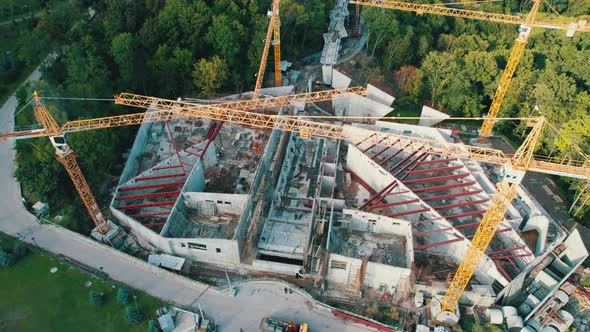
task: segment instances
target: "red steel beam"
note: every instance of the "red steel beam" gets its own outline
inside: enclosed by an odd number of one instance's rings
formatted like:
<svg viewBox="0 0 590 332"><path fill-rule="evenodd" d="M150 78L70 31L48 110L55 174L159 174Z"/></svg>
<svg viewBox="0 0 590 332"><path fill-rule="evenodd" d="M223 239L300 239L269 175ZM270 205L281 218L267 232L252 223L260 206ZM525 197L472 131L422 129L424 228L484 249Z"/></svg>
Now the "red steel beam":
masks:
<svg viewBox="0 0 590 332"><path fill-rule="evenodd" d="M409 193L412 191L408 190L401 190L403 191L394 192L390 192L386 195L383 196L387 196L399 194Z"/></svg>
<svg viewBox="0 0 590 332"><path fill-rule="evenodd" d="M454 215L444 216L438 218L422 220L415 222L412 223L415 224L423 223L427 222L431 222L443 219L448 219L446 220L453 219L457 219L469 216L479 215L483 215L486 211L487 210L479 210L481 211L476 211L463 213ZM464 224L467 225L472 225L476 223L471 223L473 224ZM460 225L456 227L459 227L463 225ZM462 228L466 228L468 227L464 227Z"/></svg>
<svg viewBox="0 0 590 332"><path fill-rule="evenodd" d="M408 163L396 172L396 173L393 175L397 177L402 172L408 169L409 168L412 170L414 170L418 165L415 163L422 159L428 156L426 153L422 153L417 156L417 157L413 159ZM412 166L411 168L409 167Z"/></svg>
<svg viewBox="0 0 590 332"><path fill-rule="evenodd" d="M424 165L438 163L449 162L458 160L458 158L450 158L446 159L438 159L426 161L419 163L420 165Z"/></svg>
<svg viewBox="0 0 590 332"><path fill-rule="evenodd" d="M371 157L372 161L373 160L392 147L389 145L388 145ZM399 139L394 143L392 145L397 143L401 140Z"/></svg>
<svg viewBox="0 0 590 332"><path fill-rule="evenodd" d="M434 186L421 188L417 188L412 190L414 193L427 192L441 191L451 189L465 187L470 186L476 184L476 181L470 181L472 182L459 183L447 185Z"/></svg>
<svg viewBox="0 0 590 332"><path fill-rule="evenodd" d="M517 254L513 255L499 256L495 256L492 258L497 259L506 260L514 258L520 258L532 256L532 254L531 253L527 253L525 254Z"/></svg>
<svg viewBox="0 0 590 332"><path fill-rule="evenodd" d="M378 193L374 190L365 182L353 172L347 168L343 166L343 170L348 173L351 174L351 177L364 187L371 195L374 195Z"/></svg>
<svg viewBox="0 0 590 332"><path fill-rule="evenodd" d="M520 250L524 249L528 246L524 245L522 246L521 246L510 248L505 249L489 253L488 256L493 255L510 252L518 250Z"/></svg>
<svg viewBox="0 0 590 332"><path fill-rule="evenodd" d="M166 201L162 202L152 202L148 203L136 204L124 206L121 206L115 207L120 210L135 209L139 209L147 207L156 207L167 206L171 206L175 204L175 201Z"/></svg>
<svg viewBox="0 0 590 332"><path fill-rule="evenodd" d="M119 196L114 199L118 201L131 200L159 197L167 197L176 196L181 192L177 191L169 191L165 192L162 192L143 194L124 196Z"/></svg>
<svg viewBox="0 0 590 332"><path fill-rule="evenodd" d="M439 246L453 243L458 242L464 240L464 238L456 238L454 239L437 242L427 244L423 245L415 246L414 249L417 250L422 250L430 248Z"/></svg>
<svg viewBox="0 0 590 332"><path fill-rule="evenodd" d="M398 186L397 181L395 180L391 182L381 190L368 199L369 200L362 205L359 209L360 210L361 210L369 205L377 198L381 198L384 193L385 193L388 189L390 193L394 188Z"/></svg>
<svg viewBox="0 0 590 332"><path fill-rule="evenodd" d="M171 166L168 166L156 167L152 169L156 171L159 170L163 170L179 168L183 168L183 166L181 165L175 165Z"/></svg>
<svg viewBox="0 0 590 332"><path fill-rule="evenodd" d="M410 146L411 143L410 143L408 144L407 144L403 147L394 153L390 156L386 158L380 162L379 161L379 165L383 165L391 159L398 155L400 153L405 150L406 147Z"/></svg>
<svg viewBox="0 0 590 332"><path fill-rule="evenodd" d="M499 271L507 280L511 281L512 279L504 269L501 265L502 264L494 259L493 260L494 262Z"/></svg>
<svg viewBox="0 0 590 332"><path fill-rule="evenodd" d="M213 142L214 141L220 131L222 127L224 122L220 121L221 122L216 122L215 126L212 133L207 135L207 142L205 146L202 150L201 155L198 157L202 158L206 152L212 141Z"/></svg>
<svg viewBox="0 0 590 332"><path fill-rule="evenodd" d="M435 207L433 206L434 209L439 210L444 210L459 207L470 206L472 205L484 203L489 201L488 197L487 199L483 199L477 200L464 202L451 204L440 206Z"/></svg>
<svg viewBox="0 0 590 332"><path fill-rule="evenodd" d="M137 182L153 180L163 179L180 177L184 177L185 175L185 173L173 173L175 174L171 174L152 176L148 176L139 178L135 178L136 183Z"/></svg>
<svg viewBox="0 0 590 332"><path fill-rule="evenodd" d="M144 226L149 227L156 227L165 225L165 222L157 222L153 223L150 223L144 224Z"/></svg>
<svg viewBox="0 0 590 332"><path fill-rule="evenodd" d="M438 233L447 231L452 230L455 228L453 227L449 227L445 228L442 228L429 231L418 232L414 233L413 234L414 237L421 236L423 236Z"/></svg>
<svg viewBox="0 0 590 332"><path fill-rule="evenodd" d="M419 174L424 174L438 172L443 172L456 170L460 169L464 167L463 165L459 165L457 166L453 166L434 168L417 170L413 170L408 172L408 174L412 175Z"/></svg>
<svg viewBox="0 0 590 332"><path fill-rule="evenodd" d="M477 190L473 191L470 191L453 194L441 195L429 197L423 197L422 200L427 201L431 201L447 199L461 197L465 196L476 195L484 191L482 190Z"/></svg>
<svg viewBox="0 0 590 332"><path fill-rule="evenodd" d="M367 148L361 151L364 153L365 153L382 142L386 139L384 138L381 139L381 140L374 144L373 144Z"/></svg>
<svg viewBox="0 0 590 332"><path fill-rule="evenodd" d="M422 209L414 210L402 212L387 215L385 216L390 217L394 218L395 217L408 215L415 214L423 212L430 211L430 208L424 208Z"/></svg>
<svg viewBox="0 0 590 332"><path fill-rule="evenodd" d="M413 163L414 163L410 170L408 171L412 171L415 170L419 165L415 162L422 160L423 160L429 156L430 155L426 153L422 153ZM409 172L407 172L402 176L400 177L400 181L402 181L406 179L409 176ZM399 172L395 174L397 175Z"/></svg>
<svg viewBox="0 0 590 332"><path fill-rule="evenodd" d="M161 211L159 212L153 212L149 213L137 214L130 215L130 217L134 218L153 217L151 216L163 217L167 217L170 213L170 211Z"/></svg>
<svg viewBox="0 0 590 332"><path fill-rule="evenodd" d="M420 201L420 199L413 199L411 200L403 201L390 203L375 205L371 206L369 210L371 210L379 208L385 208L393 206L402 205L407 204L416 203Z"/></svg>
<svg viewBox="0 0 590 332"><path fill-rule="evenodd" d="M482 215L488 210L478 210L480 211L475 211L462 213L448 216L445 216L446 219L457 219L465 217L478 215Z"/></svg>
<svg viewBox="0 0 590 332"><path fill-rule="evenodd" d="M355 146L358 146L366 141L376 135L374 132L373 134L372 134L361 141L355 144Z"/></svg>
<svg viewBox="0 0 590 332"><path fill-rule="evenodd" d="M433 177L421 178L409 180L407 180L403 183L409 184L413 184L428 183L445 181L464 178L470 176L470 173L463 173L461 174L447 175L443 176Z"/></svg>
<svg viewBox="0 0 590 332"><path fill-rule="evenodd" d="M417 150L409 154L400 161L390 168L388 170L390 173L398 167L405 163L407 161L411 158L418 154L420 149Z"/></svg>
<svg viewBox="0 0 590 332"><path fill-rule="evenodd" d="M181 159L179 151L177 146L172 132L170 128L170 124L168 120L166 123L166 124L169 135L174 149L179 162L180 163L182 163L182 159ZM183 173L187 174L183 167L182 169Z"/></svg>
<svg viewBox="0 0 590 332"><path fill-rule="evenodd" d="M123 192L135 191L139 190L154 189L165 188L182 186L184 185L184 181L179 181L177 182L164 183L158 184L146 185L123 187L118 188L118 191Z"/></svg>
<svg viewBox="0 0 590 332"><path fill-rule="evenodd" d="M510 259L508 260L513 267L517 272L520 272L520 270L516 264L514 263L513 259Z"/></svg>

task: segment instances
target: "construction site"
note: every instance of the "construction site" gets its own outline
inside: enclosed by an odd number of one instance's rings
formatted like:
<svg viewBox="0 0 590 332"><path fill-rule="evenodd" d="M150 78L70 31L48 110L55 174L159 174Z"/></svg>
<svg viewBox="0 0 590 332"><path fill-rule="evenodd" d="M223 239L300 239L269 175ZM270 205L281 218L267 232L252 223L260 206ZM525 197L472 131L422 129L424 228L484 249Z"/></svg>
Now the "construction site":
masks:
<svg viewBox="0 0 590 332"><path fill-rule="evenodd" d="M294 281L318 298L353 310L377 302L407 310L415 322L416 331L451 330L466 316L504 327L508 331L565 331L574 325L581 331L588 330L588 324L574 318L587 305L586 293L572 280L589 254L577 229L568 229L521 183L527 171L589 180L590 159L580 151L582 161L534 159L535 146L546 119L531 117L528 137L515 154L506 154L485 140L495 122L488 117L477 138L465 137L445 121L449 116L425 105L415 125L389 119L395 97L374 85L357 88L350 85L357 80L340 70L341 40L364 34L358 8L363 4L400 10L396 1L352 1L335 0L318 67L288 69L278 50L278 1L274 1L258 84L253 91L214 100L171 100L128 94L116 95L116 104L143 108L146 112L100 119L73 121L61 126L43 119L44 131L2 134L5 139L49 136L58 151L58 158L68 161L70 149L62 138L65 133L135 124L140 126L109 205L110 221L98 210L89 209L97 226L92 237L105 242L115 242L131 233L145 251L179 257L198 270L201 266L246 276L251 274ZM262 89L266 58L273 44L275 48L275 78ZM401 9L446 15L473 15L477 20L476 13L443 13L435 6ZM349 4L356 4L357 15L348 13ZM589 28L576 25L569 30L586 32ZM44 112L40 99L36 111ZM522 24L542 25L528 20ZM520 39L529 36L521 30Z"/></svg>

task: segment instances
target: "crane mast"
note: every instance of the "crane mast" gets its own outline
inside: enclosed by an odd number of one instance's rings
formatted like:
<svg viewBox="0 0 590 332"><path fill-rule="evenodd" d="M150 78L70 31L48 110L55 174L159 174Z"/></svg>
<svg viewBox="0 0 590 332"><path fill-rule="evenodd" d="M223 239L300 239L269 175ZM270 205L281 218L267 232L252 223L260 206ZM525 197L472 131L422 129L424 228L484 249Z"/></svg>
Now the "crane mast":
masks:
<svg viewBox="0 0 590 332"><path fill-rule="evenodd" d="M514 74L525 49L531 29L530 23L533 22L536 15L539 9L541 1L539 0L534 0L533 6L526 18L524 22L519 29L519 36L516 40L509 57L508 62L501 77L500 82L487 115L483 123L478 136L478 141L481 143L485 142L486 138L490 136L496 120L495 120L509 88Z"/></svg>
<svg viewBox="0 0 590 332"><path fill-rule="evenodd" d="M110 229L106 220L95 198L90 189L76 160L76 157L72 150L67 143L65 136L56 122L44 105L38 95L36 90L34 94L35 105L34 112L37 122L43 127L55 149L56 154L56 158L65 168L81 198L92 220L96 226L99 233L106 234Z"/></svg>
<svg viewBox="0 0 590 332"><path fill-rule="evenodd" d="M279 4L280 0L273 0L272 11L269 13L270 19L261 60L253 94L253 98L255 99L259 97L259 90L261 89L269 53L270 45L272 44L274 48L275 74L275 86L282 86L280 64L280 25Z"/></svg>

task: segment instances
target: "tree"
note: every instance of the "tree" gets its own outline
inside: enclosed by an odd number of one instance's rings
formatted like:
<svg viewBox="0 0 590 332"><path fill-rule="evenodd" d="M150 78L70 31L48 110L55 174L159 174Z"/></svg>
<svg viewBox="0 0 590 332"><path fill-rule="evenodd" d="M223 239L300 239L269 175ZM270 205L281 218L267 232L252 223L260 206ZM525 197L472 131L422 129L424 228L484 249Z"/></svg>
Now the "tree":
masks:
<svg viewBox="0 0 590 332"><path fill-rule="evenodd" d="M222 58L226 59L232 67L237 64L241 47L239 42L245 39L246 33L244 26L239 21L230 19L227 15L222 14L213 18L212 24L209 28L209 30L206 35L206 39L213 49L220 53Z"/></svg>
<svg viewBox="0 0 590 332"><path fill-rule="evenodd" d="M136 51L136 45L135 40L132 34L128 32L124 32L115 36L112 41L110 52L119 69L119 73L124 84L133 83L134 79L137 78L136 69L136 62L138 55Z"/></svg>
<svg viewBox="0 0 590 332"><path fill-rule="evenodd" d="M193 81L196 87L201 90L204 95L209 95L221 87L226 80L228 75L228 69L225 60L217 56L213 56L212 60L201 59L198 63L194 64L193 77Z"/></svg>
<svg viewBox="0 0 590 332"><path fill-rule="evenodd" d="M398 22L393 15L390 10L387 10L375 8L367 8L364 13L364 17L367 25L368 31L367 48L371 48L371 57L373 57L377 48L389 37L395 35L399 32Z"/></svg>
<svg viewBox="0 0 590 332"><path fill-rule="evenodd" d="M0 249L0 268L4 268L9 267L15 264L16 262L16 260L13 254Z"/></svg>
<svg viewBox="0 0 590 332"><path fill-rule="evenodd" d="M148 324L147 332L159 332L160 330L156 321L152 320L150 320L149 319Z"/></svg>
<svg viewBox="0 0 590 332"><path fill-rule="evenodd" d="M433 101L437 100L438 95L444 88L451 78L457 74L457 63L455 62L455 58L451 53L447 52L440 53L436 52L430 52L426 57L422 63L421 70L427 82L430 89L430 96Z"/></svg>
<svg viewBox="0 0 590 332"><path fill-rule="evenodd" d="M130 290L126 288L122 287L120 287L117 292L117 300L120 304L124 304L125 305L130 304L133 300L133 296L134 296Z"/></svg>
<svg viewBox="0 0 590 332"><path fill-rule="evenodd" d="M104 304L104 295L103 293L99 293L93 290L89 292L89 300L90 304L98 306Z"/></svg>
<svg viewBox="0 0 590 332"><path fill-rule="evenodd" d="M138 309L134 307L131 306L127 306L125 312L125 317L129 323L136 325L140 324L143 320L144 316L142 312Z"/></svg>

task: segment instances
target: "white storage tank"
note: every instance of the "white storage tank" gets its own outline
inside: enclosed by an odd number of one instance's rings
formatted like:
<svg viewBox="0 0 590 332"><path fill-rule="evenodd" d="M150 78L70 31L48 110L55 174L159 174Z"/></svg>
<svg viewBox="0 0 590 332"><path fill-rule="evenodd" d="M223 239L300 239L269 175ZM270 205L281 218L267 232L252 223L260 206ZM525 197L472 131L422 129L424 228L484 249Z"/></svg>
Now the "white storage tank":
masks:
<svg viewBox="0 0 590 332"><path fill-rule="evenodd" d="M559 315L563 320L565 322L566 328L569 328L573 323L575 318L574 317L572 314L564 310L559 310L558 313Z"/></svg>
<svg viewBox="0 0 590 332"><path fill-rule="evenodd" d="M486 316L488 320L491 324L502 324L503 322L503 315L501 310L499 309L486 309Z"/></svg>
<svg viewBox="0 0 590 332"><path fill-rule="evenodd" d="M512 316L518 316L518 312L516 308L512 306L505 306L501 309L505 319Z"/></svg>
<svg viewBox="0 0 590 332"><path fill-rule="evenodd" d="M523 328L523 321L521 317L519 316L507 316L506 319L507 329L508 327L509 332L517 332L522 330Z"/></svg>

